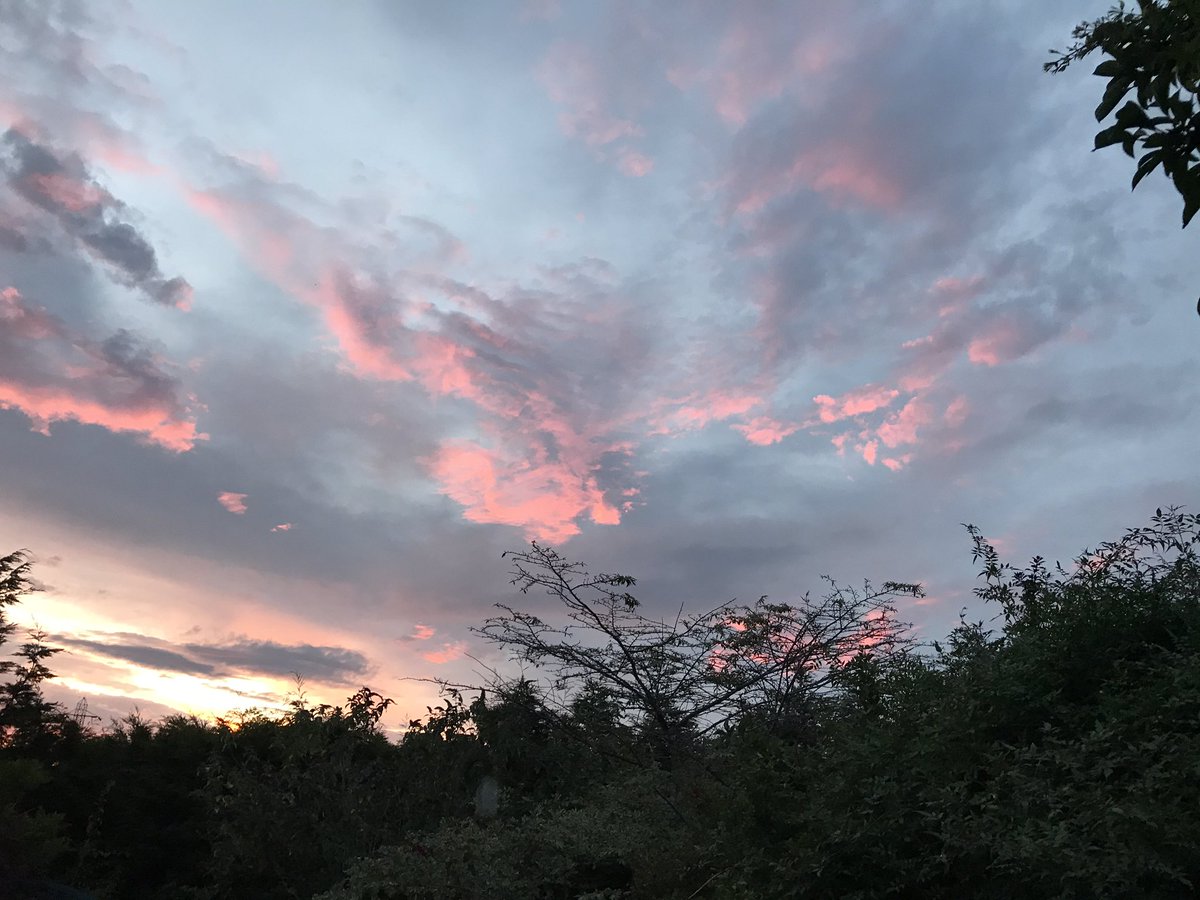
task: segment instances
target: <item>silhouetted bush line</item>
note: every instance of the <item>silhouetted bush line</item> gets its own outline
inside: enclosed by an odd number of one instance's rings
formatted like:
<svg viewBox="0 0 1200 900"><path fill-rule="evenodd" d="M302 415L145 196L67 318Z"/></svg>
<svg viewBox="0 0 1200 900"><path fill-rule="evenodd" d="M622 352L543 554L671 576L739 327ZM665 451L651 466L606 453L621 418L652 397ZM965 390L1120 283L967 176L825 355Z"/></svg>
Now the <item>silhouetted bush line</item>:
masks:
<svg viewBox="0 0 1200 900"><path fill-rule="evenodd" d="M172 898L323 898L327 900L470 898L1059 898L1195 896L1200 872L1200 517L1169 509L1064 568L1035 558L1025 569L1007 566L975 529L969 529L992 624L963 621L943 642L918 647L895 619L891 598L920 588L886 583L881 591L840 588L793 606L762 601L663 622L642 616L628 576L596 575L537 545L514 557L514 580L521 589L545 588L562 604L560 624L506 607L479 630L524 662L537 679L496 680L474 698L460 685L394 743L379 728L390 701L365 687L341 706L311 705L300 694L284 714L249 712L213 723L178 715L151 723L134 716L101 731L42 697L54 650L37 634L18 648L0 692L0 895L17 897ZM30 589L28 557L19 553L0 559L0 643L14 635L3 611ZM498 811L475 809L476 791L485 777L499 785Z"/></svg>

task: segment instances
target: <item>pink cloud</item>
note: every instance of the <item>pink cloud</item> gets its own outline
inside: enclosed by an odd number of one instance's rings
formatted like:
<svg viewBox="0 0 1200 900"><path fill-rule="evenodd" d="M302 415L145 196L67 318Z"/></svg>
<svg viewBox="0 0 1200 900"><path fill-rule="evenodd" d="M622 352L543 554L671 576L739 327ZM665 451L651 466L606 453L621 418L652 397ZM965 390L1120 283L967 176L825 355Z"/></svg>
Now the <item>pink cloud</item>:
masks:
<svg viewBox="0 0 1200 900"><path fill-rule="evenodd" d="M161 304L186 308L191 298L191 286L181 277L167 278L160 269L155 249L144 235L132 225L127 207L99 184L78 154L64 152L19 130L11 129L0 138L5 146L3 165L13 192L27 202L42 222L54 221L58 234L66 236L79 256L102 264L105 273L123 286L141 289L149 299Z"/></svg>
<svg viewBox="0 0 1200 900"><path fill-rule="evenodd" d="M904 198L904 188L896 177L870 155L870 151L853 143L842 143L831 140L800 152L787 166L743 167L725 179L732 193L734 211L743 217L757 214L778 198L790 196L800 189L807 189L825 195L831 204L840 206L852 201L879 209L893 211L900 207Z"/></svg>
<svg viewBox="0 0 1200 900"><path fill-rule="evenodd" d="M255 202L229 191L204 191L184 186L184 193L190 204L220 227L238 245L247 261L283 291L320 311L327 329L337 342L338 348L358 373L381 380L410 381L415 375L398 357L390 339L406 335L391 294L374 280L355 272L353 267L340 259L343 250L352 258L355 250L339 246L338 235L270 200Z"/></svg>
<svg viewBox="0 0 1200 900"><path fill-rule="evenodd" d="M409 638L413 640L423 641L431 639L436 634L436 630L430 626L417 623L414 627L413 631Z"/></svg>
<svg viewBox="0 0 1200 900"><path fill-rule="evenodd" d="M793 178L808 184L817 192L829 194L836 200L852 200L881 209L896 209L903 199L903 188L892 176L860 149L846 146L834 146L803 156L796 161L792 173Z"/></svg>
<svg viewBox="0 0 1200 900"><path fill-rule="evenodd" d="M484 401L484 395L477 383L478 379L469 363L475 355L474 350L442 335L425 333L416 336L416 357L412 366L422 385L434 395L461 397Z"/></svg>
<svg viewBox="0 0 1200 900"><path fill-rule="evenodd" d="M913 398L897 413L892 416L876 429L876 434L886 447L894 448L900 445L916 443L918 429L930 423L932 416L929 406L919 398Z"/></svg>
<svg viewBox="0 0 1200 900"><path fill-rule="evenodd" d="M97 185L59 173L33 174L25 179L24 183L54 205L74 213L83 213L97 210L114 201L111 195Z"/></svg>
<svg viewBox="0 0 1200 900"><path fill-rule="evenodd" d="M945 317L962 310L968 301L977 296L981 292L984 280L982 276L977 275L968 278L950 277L939 278L933 285L931 291L939 300L941 304L938 310L939 317Z"/></svg>
<svg viewBox="0 0 1200 900"><path fill-rule="evenodd" d="M100 342L72 332L62 321L27 301L15 287L0 289L0 408L17 410L31 419L36 430L49 434L50 424L61 420L99 426L116 433L134 433L145 441L175 452L184 452L208 436L199 434L184 397L182 387L163 361L129 331L121 331Z"/></svg>
<svg viewBox="0 0 1200 900"><path fill-rule="evenodd" d="M562 42L553 46L538 69L538 77L551 99L564 108L559 117L559 123L564 133L594 147L602 147L626 138L639 137L642 133L641 128L631 120L610 111L609 93L600 70L590 50L585 45Z"/></svg>
<svg viewBox="0 0 1200 900"><path fill-rule="evenodd" d="M991 367L1017 359L1029 350L1032 342L1030 336L1012 320L993 323L990 332L970 340L967 350L967 356L972 363Z"/></svg>
<svg viewBox="0 0 1200 900"><path fill-rule="evenodd" d="M605 501L594 477L600 456L615 449L602 424L591 425L566 412L571 398L556 399L563 389L550 368L538 372L540 347L526 339L521 330L553 320L536 308L518 310L498 303L482 292L434 275L423 275L417 283L465 310L452 318L425 300L399 295L394 286L362 273L368 265L353 265L361 250L342 243L338 231L320 229L273 203L258 207L226 194L191 191L191 202L228 232L265 274L302 302L320 309L327 329L357 375L382 380L419 382L431 395L460 397L475 405L485 431L495 431L499 449L485 449L479 442L448 442L426 463L441 492L462 505L467 520L512 525L544 540L564 540L579 531L575 520L583 515L600 524L619 523L620 510ZM513 379L514 371L532 373L535 379ZM474 317L486 314L503 332Z"/></svg>
<svg viewBox="0 0 1200 900"><path fill-rule="evenodd" d="M694 393L682 399L659 401L655 412L650 415L651 434L677 434L688 431L702 429L711 423L742 415L764 403L763 397L755 392L739 389L715 388L707 391Z"/></svg>
<svg viewBox="0 0 1200 900"><path fill-rule="evenodd" d="M818 419L824 423L832 423L851 417L871 413L888 406L900 395L900 391L883 385L870 384L852 390L836 398L828 395L818 395L813 398L818 407Z"/></svg>
<svg viewBox="0 0 1200 900"><path fill-rule="evenodd" d="M553 543L564 541L579 533L577 520L586 515L596 524L614 525L620 522L620 510L606 502L592 472L576 470L568 463L543 459L532 462L522 457L507 458L501 453L472 442L449 442L442 445L428 464L431 473L440 486L441 492L465 508L464 518L473 522L509 525L522 528L529 538Z"/></svg>
<svg viewBox="0 0 1200 900"><path fill-rule="evenodd" d="M291 530L294 528L294 524L289 522L290 523L281 523L272 527L271 532L286 532Z"/></svg>
<svg viewBox="0 0 1200 900"><path fill-rule="evenodd" d="M410 367L397 359L395 350L367 325L366 309L354 303L355 297L345 280L345 274L328 270L320 276L315 292L300 292L321 307L326 328L336 340L343 355L359 374L385 381L409 381L415 378ZM381 311L377 319L381 324L391 317Z"/></svg>
<svg viewBox="0 0 1200 900"><path fill-rule="evenodd" d="M217 499L221 506L231 513L238 515L243 515L248 510L245 502L248 495L244 493L230 492L227 491L219 493Z"/></svg>
<svg viewBox="0 0 1200 900"><path fill-rule="evenodd" d="M885 458L881 461L883 465L892 471L899 471L912 461L913 454L905 454L899 457L889 457Z"/></svg>
<svg viewBox="0 0 1200 900"><path fill-rule="evenodd" d="M643 177L649 174L654 168L654 160L645 154L630 150L625 150L618 156L618 166L623 173L631 177Z"/></svg>
<svg viewBox="0 0 1200 900"><path fill-rule="evenodd" d="M766 446L779 442L797 431L801 427L797 424L783 423L766 416L762 416L752 419L747 423L734 425L733 428L743 434L750 443L762 446Z"/></svg>
<svg viewBox="0 0 1200 900"><path fill-rule="evenodd" d="M951 427L958 427L964 422L970 412L970 405L965 395L959 395L948 405L943 414L944 421Z"/></svg>
<svg viewBox="0 0 1200 900"><path fill-rule="evenodd" d="M128 432L143 436L147 441L176 452L184 452L193 448L197 441L206 439L207 435L199 434L193 422L172 421L173 410L127 410L115 409L98 402L85 399L63 390L50 388L37 389L29 388L0 379L0 408L20 410L35 423L36 429L48 435L50 424L56 421L75 421L82 424L97 425L115 433Z"/></svg>
<svg viewBox="0 0 1200 900"><path fill-rule="evenodd" d="M693 61L698 57L693 50L686 60L671 66L667 73L668 79L681 90L687 91L699 88L707 95L715 112L727 124L737 129L765 104L786 94L808 93L844 52L844 43L825 30L832 14L800 36L790 33L782 34L775 20L761 8L735 4L726 9L731 19L714 48L703 56L700 65Z"/></svg>
<svg viewBox="0 0 1200 900"><path fill-rule="evenodd" d="M467 648L466 642L456 642L443 644L440 650L426 652L421 654L422 659L434 664L444 664L458 660L465 655Z"/></svg>
<svg viewBox="0 0 1200 900"><path fill-rule="evenodd" d="M243 191L186 189L191 204L228 234L253 266L298 301L315 309L350 371L361 378L418 383L432 397L453 397L465 401L475 415L473 436L445 442L423 462L438 491L459 505L467 521L510 526L546 542L562 542L579 533L582 522L616 526L633 503L623 493L637 474L621 469L617 482L600 487L599 472L615 455L631 454L642 436L678 436L728 419L753 444L775 444L801 427L751 412L766 406L768 394L761 386L705 388L615 411L590 381L561 377L564 363L572 366L581 328L617 333L627 324L613 310L625 310L623 302L608 306L602 322L591 313L580 323L576 303L580 291L614 291L611 268L588 264L545 272L550 288L495 298L479 287L459 283L437 270L448 261L442 254L413 269L396 268L405 250L386 243L365 247L353 239L353 228L317 225L316 216L337 217L337 210L315 208L302 215L291 207L303 203L278 184L252 182ZM253 171L239 165L237 177L253 179ZM604 494L610 488L624 499L608 502ZM848 396L847 408L856 410L862 402ZM624 344L596 351L622 353ZM701 383L717 380L710 371Z"/></svg>

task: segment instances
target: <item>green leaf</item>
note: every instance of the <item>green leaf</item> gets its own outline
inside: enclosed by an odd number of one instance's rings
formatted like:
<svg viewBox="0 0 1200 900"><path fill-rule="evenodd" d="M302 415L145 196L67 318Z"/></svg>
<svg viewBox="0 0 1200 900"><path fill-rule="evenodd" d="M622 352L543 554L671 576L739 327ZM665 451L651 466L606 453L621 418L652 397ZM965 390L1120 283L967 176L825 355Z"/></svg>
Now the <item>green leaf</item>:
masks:
<svg viewBox="0 0 1200 900"><path fill-rule="evenodd" d="M1131 79L1126 78L1113 78L1106 89L1101 102L1095 110L1095 117L1097 121L1103 120L1116 106L1124 97L1132 85Z"/></svg>
<svg viewBox="0 0 1200 900"><path fill-rule="evenodd" d="M1117 112L1116 121L1125 126L1135 126L1147 124L1148 117L1143 108L1133 101L1129 101Z"/></svg>
<svg viewBox="0 0 1200 900"><path fill-rule="evenodd" d="M1121 72L1121 67L1118 61L1114 59L1109 59L1099 63L1092 75L1104 77L1112 77L1117 75Z"/></svg>
<svg viewBox="0 0 1200 900"><path fill-rule="evenodd" d="M1152 172L1162 161L1162 152L1151 152L1143 156L1139 162L1138 168L1132 180L1131 189L1135 189L1139 183L1144 177Z"/></svg>
<svg viewBox="0 0 1200 900"><path fill-rule="evenodd" d="M1191 220L1200 209L1200 193L1191 196L1185 197L1185 202L1182 220L1182 227L1186 228Z"/></svg>
<svg viewBox="0 0 1200 900"><path fill-rule="evenodd" d="M1095 137L1094 148L1096 150L1124 141L1126 136L1126 131L1123 125L1114 125L1097 133Z"/></svg>
<svg viewBox="0 0 1200 900"><path fill-rule="evenodd" d="M1153 84L1156 102L1159 107L1165 110L1168 104L1172 83L1171 73L1167 72L1155 78Z"/></svg>

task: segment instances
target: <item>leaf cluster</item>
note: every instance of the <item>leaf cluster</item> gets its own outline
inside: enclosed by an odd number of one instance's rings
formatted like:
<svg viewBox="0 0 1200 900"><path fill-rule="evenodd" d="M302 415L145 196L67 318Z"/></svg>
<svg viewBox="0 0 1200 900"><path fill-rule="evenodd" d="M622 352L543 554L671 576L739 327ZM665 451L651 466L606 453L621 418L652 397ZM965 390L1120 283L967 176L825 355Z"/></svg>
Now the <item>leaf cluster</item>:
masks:
<svg viewBox="0 0 1200 900"><path fill-rule="evenodd" d="M1074 43L1066 52L1051 51L1056 57L1044 65L1047 72L1063 72L1070 64L1099 50L1109 57L1098 65L1092 74L1108 79L1104 94L1094 113L1099 123L1115 111L1115 122L1095 135L1095 149L1119 144L1132 159L1138 146L1142 151L1132 182L1133 188L1160 166L1184 200L1182 223L1185 228L1200 209L1200 8L1200 0L1139 0L1137 11L1128 10L1122 2L1103 18L1077 26L1073 33ZM1119 106L1132 91L1134 96Z"/></svg>

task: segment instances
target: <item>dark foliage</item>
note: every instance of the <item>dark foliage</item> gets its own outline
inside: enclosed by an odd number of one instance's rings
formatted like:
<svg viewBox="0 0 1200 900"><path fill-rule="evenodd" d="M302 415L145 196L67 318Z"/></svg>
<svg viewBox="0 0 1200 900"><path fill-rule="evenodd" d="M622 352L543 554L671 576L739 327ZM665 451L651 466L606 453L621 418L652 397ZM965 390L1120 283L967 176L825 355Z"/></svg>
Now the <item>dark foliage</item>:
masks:
<svg viewBox="0 0 1200 900"><path fill-rule="evenodd" d="M1200 0L1138 0L1138 12L1129 11L1122 2L1101 19L1079 25L1073 32L1074 43L1066 53L1053 52L1056 58L1045 64L1046 71L1061 72L1074 62L1098 50L1108 57L1096 67L1094 74L1107 79L1107 85L1094 116L1100 123L1116 110L1115 123L1096 134L1095 149L1119 144L1132 159L1136 148L1143 150L1132 181L1133 187L1160 166L1184 200L1182 220L1185 227L1200 209Z"/></svg>
<svg viewBox="0 0 1200 900"><path fill-rule="evenodd" d="M1170 509L1064 567L1036 559L1023 569L1005 564L977 530L969 529L981 578L978 594L995 613L993 625L964 621L942 642L919 648L893 623L884 594L838 590L793 606L760 603L659 622L641 615L626 576L595 576L540 547L518 559L563 605L564 625L506 608L483 631L535 666L524 679L495 681L470 702L454 688L396 743L379 731L389 701L365 687L341 706L310 706L301 692L285 714L248 713L215 723L175 716L153 724L133 716L103 731L89 730L40 696L52 648L36 637L19 649L0 703L8 717L0 763L0 880L14 896L122 898L544 898L1002 898L1193 897L1200 872L1200 518ZM0 612L28 591L28 561L20 554L0 559Z"/></svg>

